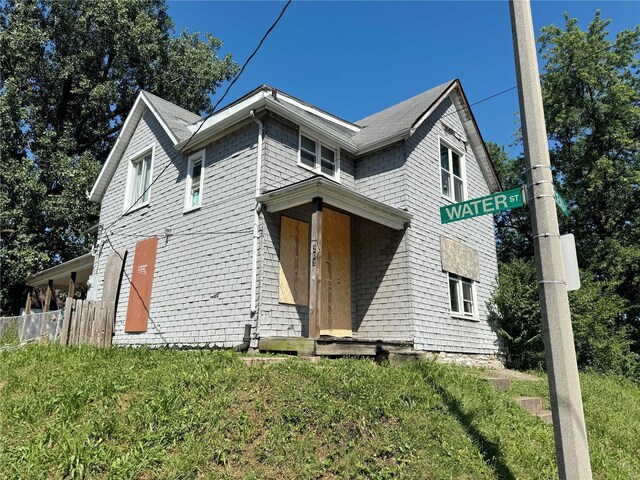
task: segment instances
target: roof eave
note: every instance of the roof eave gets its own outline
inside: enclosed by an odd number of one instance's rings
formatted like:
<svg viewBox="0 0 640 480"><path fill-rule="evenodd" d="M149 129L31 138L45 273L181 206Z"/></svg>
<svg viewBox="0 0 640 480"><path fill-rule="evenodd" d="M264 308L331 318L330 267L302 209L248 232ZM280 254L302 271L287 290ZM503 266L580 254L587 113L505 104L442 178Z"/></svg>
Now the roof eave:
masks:
<svg viewBox="0 0 640 480"><path fill-rule="evenodd" d="M265 99L272 94L264 89L259 89L256 93L229 108L223 110L211 117L205 120L195 135L193 135L176 143L175 146L178 150L184 150L187 145L197 145L210 136L221 130L230 126L248 116L249 112L265 106Z"/></svg>
<svg viewBox="0 0 640 480"><path fill-rule="evenodd" d="M387 146L402 140L406 139L410 136L411 132L408 130L402 130L402 131L393 133L393 134L387 136L369 143L358 146L357 154L358 156L363 155Z"/></svg>
<svg viewBox="0 0 640 480"><path fill-rule="evenodd" d="M26 281L27 285L35 287L45 285L50 280L58 279L71 274L71 272L76 272L91 269L93 268L94 260L94 256L90 253L86 254L50 268L37 273L28 277Z"/></svg>
<svg viewBox="0 0 640 480"><path fill-rule="evenodd" d="M266 98L266 108L289 119L302 126L317 132L331 143L353 154L357 153L357 147L355 143L349 139L344 138L336 134L330 130L322 126L321 124L312 122L288 108L284 105L271 97Z"/></svg>

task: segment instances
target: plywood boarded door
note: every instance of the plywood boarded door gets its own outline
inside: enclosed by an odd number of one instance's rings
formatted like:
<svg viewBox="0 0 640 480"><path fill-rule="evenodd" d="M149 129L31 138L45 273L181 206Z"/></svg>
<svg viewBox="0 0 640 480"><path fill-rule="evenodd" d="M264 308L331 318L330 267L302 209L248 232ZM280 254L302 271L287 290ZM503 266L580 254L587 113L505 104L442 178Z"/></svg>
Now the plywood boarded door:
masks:
<svg viewBox="0 0 640 480"><path fill-rule="evenodd" d="M308 306L309 297L309 224L282 215L281 220L280 254L279 297L280 303Z"/></svg>
<svg viewBox="0 0 640 480"><path fill-rule="evenodd" d="M158 237L153 237L146 240L140 241L136 245L127 311L125 326L125 332L130 333L146 332L150 313L150 304L158 241Z"/></svg>
<svg viewBox="0 0 640 480"><path fill-rule="evenodd" d="M325 208L323 212L322 253L321 291L322 306L320 320L320 334L338 337L348 337L352 335L351 307L350 216Z"/></svg>

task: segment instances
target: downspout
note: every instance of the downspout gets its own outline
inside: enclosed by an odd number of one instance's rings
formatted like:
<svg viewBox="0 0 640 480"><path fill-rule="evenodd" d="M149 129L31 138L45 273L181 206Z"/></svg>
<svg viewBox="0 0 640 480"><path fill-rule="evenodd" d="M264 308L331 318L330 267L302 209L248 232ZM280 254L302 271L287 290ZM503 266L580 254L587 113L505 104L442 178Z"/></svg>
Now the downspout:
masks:
<svg viewBox="0 0 640 480"><path fill-rule="evenodd" d="M257 302L256 298L257 282L258 243L259 233L259 214L262 204L256 201L254 208L253 243L252 271L251 290L251 315L253 316L257 311ZM255 196L258 197L261 193L260 189L261 185L262 152L263 140L263 123L256 118L254 110L250 110L250 117L258 124L258 136L257 157L256 179Z"/></svg>

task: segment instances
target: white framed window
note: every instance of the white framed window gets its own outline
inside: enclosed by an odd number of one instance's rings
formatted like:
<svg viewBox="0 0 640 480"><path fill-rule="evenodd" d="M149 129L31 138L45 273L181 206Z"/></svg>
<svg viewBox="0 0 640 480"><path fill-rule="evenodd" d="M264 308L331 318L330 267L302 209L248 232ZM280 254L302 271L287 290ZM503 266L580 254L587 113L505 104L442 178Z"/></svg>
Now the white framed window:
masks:
<svg viewBox="0 0 640 480"><path fill-rule="evenodd" d="M477 305L475 287L475 281L453 274L449 274L449 295L451 315L456 316L473 319L477 319Z"/></svg>
<svg viewBox="0 0 640 480"><path fill-rule="evenodd" d="M446 198L455 202L460 202L465 200L466 196L466 187L464 179L465 175L464 168L464 155L457 151L441 141L439 144L440 148L440 166L441 188L441 195Z"/></svg>
<svg viewBox="0 0 640 480"><path fill-rule="evenodd" d="M202 203L204 178L205 158L205 150L202 150L188 157L188 161L186 183L185 206L185 211L195 210L201 207Z"/></svg>
<svg viewBox="0 0 640 480"><path fill-rule="evenodd" d="M150 201L150 190L153 166L153 162L155 147L150 146L136 153L129 158L129 169L125 197L124 210L133 210L148 205Z"/></svg>
<svg viewBox="0 0 640 480"><path fill-rule="evenodd" d="M331 147L325 143L322 143L314 137L300 131L299 138L299 147L298 164L317 173L339 181L339 149Z"/></svg>

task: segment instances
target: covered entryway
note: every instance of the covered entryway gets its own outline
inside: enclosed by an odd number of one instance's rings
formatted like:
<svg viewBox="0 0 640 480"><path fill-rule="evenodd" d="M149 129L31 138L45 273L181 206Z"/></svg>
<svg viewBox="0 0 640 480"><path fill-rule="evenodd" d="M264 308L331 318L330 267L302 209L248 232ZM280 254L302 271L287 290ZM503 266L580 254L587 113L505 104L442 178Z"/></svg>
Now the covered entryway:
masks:
<svg viewBox="0 0 640 480"><path fill-rule="evenodd" d="M395 294L389 288L405 289L398 297L408 294L408 288L394 271L388 272L389 268L404 268L403 260L396 253L406 225L412 217L409 213L374 200L329 180L314 178L261 195L256 199L266 207L266 218L273 220L270 235L274 241L272 247L277 258L279 271L279 291L277 306L269 295L268 284L264 282L261 295L262 315L276 327L270 328L265 321L260 321L266 336L293 337L296 332L312 339L323 337L346 338L351 337L372 338L376 335L385 336L384 328L388 328L390 337L394 337L395 327L387 312L395 308L393 302L386 300ZM373 328L367 323L367 337L359 331L365 315L355 312L360 305L363 311L373 304L376 296L389 306L382 308L372 308L369 314L379 312L379 325ZM292 322L297 317L303 325L297 330L291 326L283 332L283 323ZM357 228L372 236L356 238ZM395 302L403 308L408 302L399 298ZM277 221L268 215L278 213ZM359 276L364 289L358 289ZM267 263L272 256L266 251Z"/></svg>

